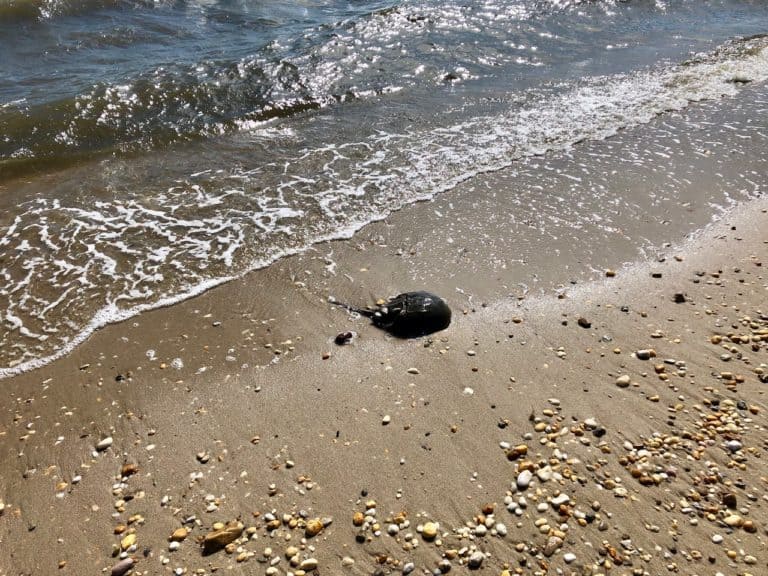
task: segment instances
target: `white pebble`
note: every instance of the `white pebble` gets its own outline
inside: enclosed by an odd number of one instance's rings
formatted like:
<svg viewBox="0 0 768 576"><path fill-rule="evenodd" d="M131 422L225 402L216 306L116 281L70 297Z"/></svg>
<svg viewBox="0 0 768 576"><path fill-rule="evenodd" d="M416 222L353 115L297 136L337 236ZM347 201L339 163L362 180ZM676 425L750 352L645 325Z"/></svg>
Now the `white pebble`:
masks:
<svg viewBox="0 0 768 576"><path fill-rule="evenodd" d="M97 443L95 447L97 451L103 451L110 447L113 443L113 438L111 437L106 437Z"/></svg>
<svg viewBox="0 0 768 576"><path fill-rule="evenodd" d="M532 479L533 475L529 470L523 470L518 476L516 482L518 489L523 490L527 489Z"/></svg>

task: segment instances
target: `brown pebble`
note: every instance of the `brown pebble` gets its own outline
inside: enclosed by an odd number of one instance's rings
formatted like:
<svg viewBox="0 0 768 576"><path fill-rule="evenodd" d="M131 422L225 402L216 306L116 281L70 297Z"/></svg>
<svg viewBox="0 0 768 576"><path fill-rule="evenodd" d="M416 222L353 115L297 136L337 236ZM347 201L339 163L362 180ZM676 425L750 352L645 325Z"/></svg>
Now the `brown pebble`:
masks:
<svg viewBox="0 0 768 576"><path fill-rule="evenodd" d="M111 576L122 576L126 574L133 566L135 562L131 557L122 560L113 566L111 570Z"/></svg>
<svg viewBox="0 0 768 576"><path fill-rule="evenodd" d="M307 521L305 529L305 534L309 537L313 537L320 533L324 527L322 522L319 518L315 518Z"/></svg>
<svg viewBox="0 0 768 576"><path fill-rule="evenodd" d="M205 535L202 543L203 549L203 555L208 555L216 552L224 548L235 540L240 537L244 528L243 524L237 521L231 521L222 528L214 530Z"/></svg>
<svg viewBox="0 0 768 576"><path fill-rule="evenodd" d="M170 541L175 541L180 542L186 539L189 533L189 531L186 527L182 527L177 529L173 532L169 538Z"/></svg>

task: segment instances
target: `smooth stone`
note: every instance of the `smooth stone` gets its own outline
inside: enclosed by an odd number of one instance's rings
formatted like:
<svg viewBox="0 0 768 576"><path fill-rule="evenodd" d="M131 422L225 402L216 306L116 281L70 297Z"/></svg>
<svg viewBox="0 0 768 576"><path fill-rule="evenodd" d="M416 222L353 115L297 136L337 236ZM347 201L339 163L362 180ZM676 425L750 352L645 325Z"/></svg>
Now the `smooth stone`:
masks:
<svg viewBox="0 0 768 576"><path fill-rule="evenodd" d="M718 544L722 543L724 539L722 535L716 534L712 536L712 542Z"/></svg>
<svg viewBox="0 0 768 576"><path fill-rule="evenodd" d="M134 560L131 558L125 558L113 566L111 570L111 576L122 576L130 570L134 564Z"/></svg>
<svg viewBox="0 0 768 576"><path fill-rule="evenodd" d="M485 555L480 551L476 551L469 557L468 562L468 567L471 569L479 569L485 559Z"/></svg>
<svg viewBox="0 0 768 576"><path fill-rule="evenodd" d="M423 525L422 534L423 537L428 540L434 539L436 536L438 531L438 527L436 523L428 522Z"/></svg>
<svg viewBox="0 0 768 576"><path fill-rule="evenodd" d="M563 556L563 559L568 565L576 560L576 555L572 553L565 553Z"/></svg>
<svg viewBox="0 0 768 576"><path fill-rule="evenodd" d="M549 481L552 477L553 473L552 469L549 465L539 469L536 472L537 477L543 482Z"/></svg>
<svg viewBox="0 0 768 576"><path fill-rule="evenodd" d="M105 450L110 447L113 443L113 438L111 437L106 437L98 442L95 447L97 451L101 452Z"/></svg>
<svg viewBox="0 0 768 576"><path fill-rule="evenodd" d="M483 536L487 534L487 528L485 525L481 524L477 526L476 526L474 530L475 535L479 536Z"/></svg>
<svg viewBox="0 0 768 576"><path fill-rule="evenodd" d="M307 558L301 562L300 567L302 570L309 571L315 570L318 566L318 560L314 558Z"/></svg>
<svg viewBox="0 0 768 576"><path fill-rule="evenodd" d="M404 563L402 570L402 574L406 575L409 574L415 570L415 565L413 562L409 562L405 564Z"/></svg>
<svg viewBox="0 0 768 576"><path fill-rule="evenodd" d="M508 530L505 524L501 523L496 523L495 528L496 532L498 535L503 537L507 535L508 531Z"/></svg>
<svg viewBox="0 0 768 576"><path fill-rule="evenodd" d="M564 493L557 496L552 498L551 503L553 506L558 507L565 504L569 503L570 499L568 495Z"/></svg>
<svg viewBox="0 0 768 576"><path fill-rule="evenodd" d="M323 522L318 518L307 521L305 529L305 534L309 537L313 537L320 533L324 527Z"/></svg>
<svg viewBox="0 0 768 576"><path fill-rule="evenodd" d="M516 482L518 489L523 490L527 489L532 479L533 475L530 470L524 470L517 476Z"/></svg>
<svg viewBox="0 0 768 576"><path fill-rule="evenodd" d="M743 445L742 443L736 440L731 440L727 442L726 443L726 447L732 452L736 452L742 449Z"/></svg>
<svg viewBox="0 0 768 576"><path fill-rule="evenodd" d="M561 547L563 543L562 539L556 536L552 536L548 538L548 539L543 552L546 557L550 557Z"/></svg>
<svg viewBox="0 0 768 576"><path fill-rule="evenodd" d="M629 375L622 375L617 378L615 382L618 387L624 388L628 387L631 381L631 379Z"/></svg>

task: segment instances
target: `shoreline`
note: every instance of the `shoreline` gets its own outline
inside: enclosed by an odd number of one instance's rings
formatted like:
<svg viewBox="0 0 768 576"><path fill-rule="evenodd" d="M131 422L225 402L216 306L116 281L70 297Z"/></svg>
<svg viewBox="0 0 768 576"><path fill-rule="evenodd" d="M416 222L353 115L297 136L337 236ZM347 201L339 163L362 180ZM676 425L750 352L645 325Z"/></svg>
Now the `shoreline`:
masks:
<svg viewBox="0 0 768 576"><path fill-rule="evenodd" d="M358 574L407 572L411 567L460 571L479 563L483 572L534 574L556 568L572 572L658 573L673 563L683 570L759 575L766 545L760 435L765 433L765 387L755 369L766 363L765 274L767 199L744 203L681 245L661 249L667 257L619 269L615 277L555 287L534 298L514 291L495 301L469 292L446 295L454 308L454 324L445 331L416 341L397 341L326 303L329 279L320 273L335 261L338 275L351 274L350 293L367 302L366 285L397 286L420 265L403 270L402 259L386 241L364 243L387 232L390 222L377 223L361 237L294 258L234 286L103 329L70 356L37 371L4 381L8 408L0 416L0 448L7 464L0 479L0 542L0 574L110 571L120 560L109 556L123 541L138 573L270 573L328 572ZM245 529L231 550L203 556L195 541L228 521L240 521ZM348 329L356 333L350 346L334 346L332 337ZM172 552L167 539L183 527L190 531ZM654 349L656 357L641 361L638 351ZM418 243L414 260L431 255ZM734 342L726 334L734 331L750 340Z"/></svg>

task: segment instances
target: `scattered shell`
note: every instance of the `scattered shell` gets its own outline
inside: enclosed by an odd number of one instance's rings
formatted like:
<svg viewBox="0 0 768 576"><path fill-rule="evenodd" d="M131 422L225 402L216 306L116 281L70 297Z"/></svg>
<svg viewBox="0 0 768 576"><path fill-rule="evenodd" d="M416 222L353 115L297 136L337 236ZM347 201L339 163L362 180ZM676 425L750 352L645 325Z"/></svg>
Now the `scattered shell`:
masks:
<svg viewBox="0 0 768 576"><path fill-rule="evenodd" d="M205 535L203 542L203 555L212 554L222 549L235 540L242 534L244 527L242 523L235 521L231 521L223 527L212 531Z"/></svg>

